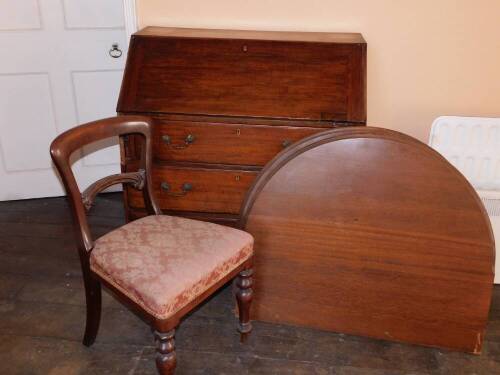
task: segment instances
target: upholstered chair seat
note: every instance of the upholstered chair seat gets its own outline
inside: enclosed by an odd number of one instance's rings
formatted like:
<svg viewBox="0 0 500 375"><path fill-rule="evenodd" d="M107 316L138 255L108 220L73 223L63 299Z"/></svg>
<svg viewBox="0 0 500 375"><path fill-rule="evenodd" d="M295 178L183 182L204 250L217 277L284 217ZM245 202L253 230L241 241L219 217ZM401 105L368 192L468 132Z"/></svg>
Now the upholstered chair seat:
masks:
<svg viewBox="0 0 500 375"><path fill-rule="evenodd" d="M238 266L250 258L252 254L253 238L246 232L216 224L165 215L153 215L131 222L111 232L96 240L90 258L90 267L94 272L158 319L167 319L173 315L223 278Z"/></svg>

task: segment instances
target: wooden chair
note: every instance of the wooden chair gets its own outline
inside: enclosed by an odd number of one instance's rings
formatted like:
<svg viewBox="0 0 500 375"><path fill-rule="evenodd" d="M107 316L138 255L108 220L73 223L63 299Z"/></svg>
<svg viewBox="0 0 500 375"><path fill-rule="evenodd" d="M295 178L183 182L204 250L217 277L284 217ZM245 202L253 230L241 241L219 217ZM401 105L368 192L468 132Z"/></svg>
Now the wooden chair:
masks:
<svg viewBox="0 0 500 375"><path fill-rule="evenodd" d="M152 326L157 344L156 364L160 374L174 374L176 363L174 332L182 317L231 279L235 278L235 291L239 314L238 329L243 339L251 330L249 310L253 295L252 286L253 237L245 232L216 224L163 215L154 197L151 178L152 158L152 143L151 139L152 119L140 116L121 116L88 123L74 128L58 136L51 144L50 153L62 179L71 205L86 294L87 317L83 345L90 346L95 340L99 326L101 310L101 285L105 286L123 303L134 311ZM129 134L139 134L144 139L139 171L118 174L101 179L90 186L81 195L72 171L69 159L73 152L90 143L113 136L123 136ZM130 184L142 190L149 216L129 223L93 241L85 213L90 209L97 194L104 189L117 183Z"/></svg>

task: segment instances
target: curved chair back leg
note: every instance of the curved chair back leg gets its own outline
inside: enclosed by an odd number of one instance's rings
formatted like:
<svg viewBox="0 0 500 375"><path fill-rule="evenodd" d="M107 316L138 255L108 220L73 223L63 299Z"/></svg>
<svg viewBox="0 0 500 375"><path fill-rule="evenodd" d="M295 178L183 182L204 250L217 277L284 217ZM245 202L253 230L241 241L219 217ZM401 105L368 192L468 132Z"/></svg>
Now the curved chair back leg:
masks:
<svg viewBox="0 0 500 375"><path fill-rule="evenodd" d="M89 277L85 277L86 307L86 324L83 342L84 346L91 346L95 340L99 329L101 313L101 286L100 282L88 276Z"/></svg>

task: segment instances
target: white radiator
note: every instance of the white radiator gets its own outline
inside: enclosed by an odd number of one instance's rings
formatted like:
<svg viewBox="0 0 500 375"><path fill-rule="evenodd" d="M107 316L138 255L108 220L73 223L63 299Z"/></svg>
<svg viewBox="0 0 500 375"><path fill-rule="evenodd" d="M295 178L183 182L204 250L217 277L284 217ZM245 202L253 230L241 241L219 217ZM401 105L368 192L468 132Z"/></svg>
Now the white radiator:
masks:
<svg viewBox="0 0 500 375"><path fill-rule="evenodd" d="M482 201L490 218L496 240L497 253L495 271L495 283L500 283L500 256L499 252L500 246L500 118L461 117L453 116L443 116L436 119L433 123L430 136L429 145L440 153L456 167L468 180L476 190Z"/></svg>

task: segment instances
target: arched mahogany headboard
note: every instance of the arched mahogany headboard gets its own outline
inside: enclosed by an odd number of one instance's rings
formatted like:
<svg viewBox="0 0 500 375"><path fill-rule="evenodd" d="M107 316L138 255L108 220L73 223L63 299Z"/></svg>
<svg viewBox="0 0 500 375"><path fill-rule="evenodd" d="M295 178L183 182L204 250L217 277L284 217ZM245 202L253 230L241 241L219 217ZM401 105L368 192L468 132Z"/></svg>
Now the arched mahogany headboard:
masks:
<svg viewBox="0 0 500 375"><path fill-rule="evenodd" d="M254 317L258 320L307 326L353 334L480 353L492 292L494 256L494 242L489 220L475 191L458 171L441 156L426 145L404 134L384 129L355 127L330 130L309 137L283 151L266 166L249 191L242 207L241 226L255 236L256 244Z"/></svg>

